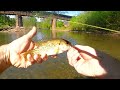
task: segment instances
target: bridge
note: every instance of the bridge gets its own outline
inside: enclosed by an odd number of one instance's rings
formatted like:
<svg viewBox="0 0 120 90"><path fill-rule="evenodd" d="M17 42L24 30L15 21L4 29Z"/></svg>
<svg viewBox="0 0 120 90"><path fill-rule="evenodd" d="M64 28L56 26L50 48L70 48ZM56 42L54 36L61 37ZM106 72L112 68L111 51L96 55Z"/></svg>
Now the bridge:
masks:
<svg viewBox="0 0 120 90"><path fill-rule="evenodd" d="M34 11L0 11L0 14L11 15L16 15L16 28L23 27L22 15L23 16L35 16L35 15ZM45 18L51 15L52 15L52 29L54 30L56 27L56 23L57 19L65 20L69 21L72 17L73 16L69 16L61 14L57 14L49 12L45 12L44 14L39 16L41 18Z"/></svg>

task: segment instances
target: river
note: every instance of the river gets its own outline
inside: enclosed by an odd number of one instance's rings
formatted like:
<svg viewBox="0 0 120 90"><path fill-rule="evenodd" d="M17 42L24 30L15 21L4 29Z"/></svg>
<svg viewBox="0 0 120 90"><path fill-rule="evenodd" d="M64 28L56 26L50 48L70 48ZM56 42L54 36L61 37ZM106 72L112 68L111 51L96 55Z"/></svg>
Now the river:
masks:
<svg viewBox="0 0 120 90"><path fill-rule="evenodd" d="M47 61L46 61L41 64L35 64L25 69L23 68L17 68L13 66L12 66L6 70L0 75L0 79L88 79L88 77L83 76L77 73L75 69L68 64L68 61L66 56L66 52L62 53L63 54L58 55L58 57L54 59L54 58L49 57ZM108 54L109 54L114 57L120 60L120 53L119 49L120 45L120 37L115 37L110 35L104 34L98 34L86 32L82 32L74 31L75 32L70 31L64 32L65 31L59 32L53 32L50 30L37 30L37 33L33 39L35 41L44 40L42 39L58 38L63 38L71 42L73 45L78 44L90 46L99 50L103 51ZM18 32L0 32L0 45L6 44L9 43L14 40L20 37L29 31L20 31Z"/></svg>

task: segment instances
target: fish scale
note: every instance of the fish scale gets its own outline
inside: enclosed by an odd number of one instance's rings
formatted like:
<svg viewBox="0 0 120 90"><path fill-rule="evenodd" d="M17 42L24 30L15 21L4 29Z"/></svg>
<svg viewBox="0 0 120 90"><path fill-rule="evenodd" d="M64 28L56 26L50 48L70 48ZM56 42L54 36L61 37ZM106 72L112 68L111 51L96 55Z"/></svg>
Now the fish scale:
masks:
<svg viewBox="0 0 120 90"><path fill-rule="evenodd" d="M54 55L56 55L62 53L66 51L71 47L71 43L68 41L64 39L52 39L50 40L40 41L35 43L35 49L27 51L21 54L25 59L26 61L27 59L27 54L31 54L32 55L37 54L42 55L43 54L47 54L47 56Z"/></svg>

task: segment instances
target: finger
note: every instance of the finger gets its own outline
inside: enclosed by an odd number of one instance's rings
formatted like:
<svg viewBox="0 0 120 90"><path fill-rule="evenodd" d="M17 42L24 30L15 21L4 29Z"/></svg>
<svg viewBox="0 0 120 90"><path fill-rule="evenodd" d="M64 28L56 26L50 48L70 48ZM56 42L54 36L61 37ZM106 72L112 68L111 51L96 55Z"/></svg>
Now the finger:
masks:
<svg viewBox="0 0 120 90"><path fill-rule="evenodd" d="M67 53L68 61L71 66L73 66L72 61L72 60L76 60L77 57L75 57L75 54L78 53L77 50L76 50L73 48L71 48Z"/></svg>
<svg viewBox="0 0 120 90"><path fill-rule="evenodd" d="M74 68L75 68L77 72L84 75L84 68L82 68L83 62L84 61L80 60L75 64L74 63Z"/></svg>
<svg viewBox="0 0 120 90"><path fill-rule="evenodd" d="M75 49L74 48L70 48L67 53L67 56L68 58L71 57L71 56L73 53Z"/></svg>
<svg viewBox="0 0 120 90"><path fill-rule="evenodd" d="M72 54L73 56L74 51L78 51L73 48L72 48L68 50L67 55L68 58L71 58Z"/></svg>
<svg viewBox="0 0 120 90"><path fill-rule="evenodd" d="M44 55L43 59L45 62L48 58L48 57L46 53L45 56Z"/></svg>
<svg viewBox="0 0 120 90"><path fill-rule="evenodd" d="M27 51L32 50L34 48L35 44L32 40L30 44L30 45Z"/></svg>
<svg viewBox="0 0 120 90"><path fill-rule="evenodd" d="M27 54L27 60L25 60L23 67L26 68L31 65L32 65L33 60L34 61L33 57L29 54Z"/></svg>
<svg viewBox="0 0 120 90"><path fill-rule="evenodd" d="M36 61L40 61L41 60L41 56L39 54L35 54L34 57L35 62Z"/></svg>
<svg viewBox="0 0 120 90"><path fill-rule="evenodd" d="M36 63L40 63L39 64L43 62L42 58L41 60L41 55L37 54L35 54L34 57L34 62L31 63L33 63L38 62Z"/></svg>
<svg viewBox="0 0 120 90"><path fill-rule="evenodd" d="M73 53L73 54L70 61L69 62L70 65L73 66L74 66L75 62L76 64L79 59L80 61L80 55L78 51L76 49Z"/></svg>
<svg viewBox="0 0 120 90"><path fill-rule="evenodd" d="M84 60L90 60L88 59L94 58L98 59L98 57L95 49L89 46L75 45L75 47L77 47L80 54L81 54L82 58L86 59Z"/></svg>
<svg viewBox="0 0 120 90"><path fill-rule="evenodd" d="M26 59L22 58L19 66L17 67L20 68L24 68L25 66L25 60Z"/></svg>
<svg viewBox="0 0 120 90"><path fill-rule="evenodd" d="M33 58L29 53L27 56L27 60L25 61L30 61L31 63L35 61L34 60Z"/></svg>
<svg viewBox="0 0 120 90"><path fill-rule="evenodd" d="M22 64L23 60L25 61L22 55L15 55L10 57L14 57L15 58L11 59L11 64L14 66L19 68Z"/></svg>
<svg viewBox="0 0 120 90"><path fill-rule="evenodd" d="M26 33L26 37L29 39L33 38L37 32L35 25L30 32L29 31L27 35Z"/></svg>
<svg viewBox="0 0 120 90"><path fill-rule="evenodd" d="M71 57L71 62L70 62L73 67L75 63L76 64L78 61L79 60L81 59L80 55L77 51L75 54L74 52L72 59Z"/></svg>
<svg viewBox="0 0 120 90"><path fill-rule="evenodd" d="M33 64L29 61L26 61L25 66L24 68L28 68L27 67L32 65Z"/></svg>
<svg viewBox="0 0 120 90"><path fill-rule="evenodd" d="M41 55L41 59L45 61L49 58L48 57L47 54L43 53Z"/></svg>
<svg viewBox="0 0 120 90"><path fill-rule="evenodd" d="M80 51L81 49L81 53L85 53L88 54L89 53L93 55L97 56L96 51L95 49L89 46L76 45L74 46L77 47Z"/></svg>
<svg viewBox="0 0 120 90"><path fill-rule="evenodd" d="M12 59L11 57L10 60L10 61L13 66L18 66L14 64L18 64L20 58L21 57L16 54L11 54ZM13 59L13 57L14 57L14 58Z"/></svg>
<svg viewBox="0 0 120 90"><path fill-rule="evenodd" d="M20 61L18 59L17 61L14 65L14 66L19 67L20 65Z"/></svg>
<svg viewBox="0 0 120 90"><path fill-rule="evenodd" d="M41 59L36 61L39 65L40 64L44 61Z"/></svg>

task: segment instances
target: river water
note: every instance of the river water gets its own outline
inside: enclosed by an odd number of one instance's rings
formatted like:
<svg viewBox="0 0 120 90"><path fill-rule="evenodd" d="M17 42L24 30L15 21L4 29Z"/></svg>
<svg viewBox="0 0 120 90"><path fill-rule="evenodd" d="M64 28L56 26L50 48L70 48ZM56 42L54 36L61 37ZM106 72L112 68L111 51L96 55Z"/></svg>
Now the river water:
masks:
<svg viewBox="0 0 120 90"><path fill-rule="evenodd" d="M17 68L12 66L6 70L0 75L0 79L87 79L87 77L81 75L76 72L74 68L69 65L67 60L66 53L65 51L64 53L60 54L56 59L49 57L47 61L46 61L41 64L35 64L31 66L26 69L22 68ZM120 53L119 49L120 45L120 37L115 37L110 35L104 34L98 34L86 32L80 32L76 31L72 32L57 32L49 30L38 30L36 36L32 39L35 41L44 40L42 39L58 38L63 38L71 42L73 45L78 44L90 46L99 50L103 51L108 54L109 54L114 57L120 60ZM20 37L28 32L29 31L20 31L18 32L0 32L0 45L6 44Z"/></svg>

